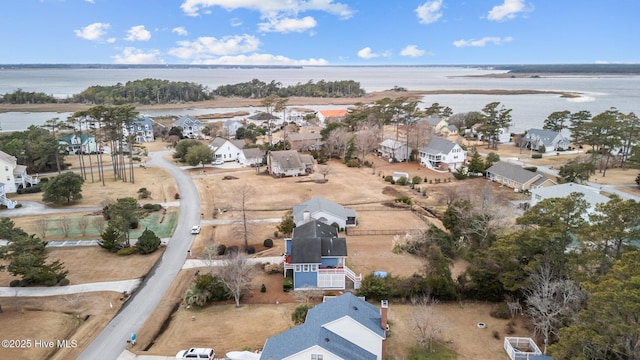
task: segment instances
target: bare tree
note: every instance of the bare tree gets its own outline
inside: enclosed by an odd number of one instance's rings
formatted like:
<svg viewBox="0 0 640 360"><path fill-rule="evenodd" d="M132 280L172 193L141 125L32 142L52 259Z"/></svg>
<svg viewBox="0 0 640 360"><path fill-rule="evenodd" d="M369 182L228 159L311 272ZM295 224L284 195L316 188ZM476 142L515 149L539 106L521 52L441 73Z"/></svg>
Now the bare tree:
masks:
<svg viewBox="0 0 640 360"><path fill-rule="evenodd" d="M526 311L530 316L536 332L544 337L544 352L546 355L546 348L549 342L551 336L558 337L560 327L574 323L577 319L578 312L581 308L582 303L586 300L586 293L582 290L578 284L571 280L562 278L554 271L553 266L550 261L545 261L535 270L530 273L529 278L531 285L524 290L528 307Z"/></svg>
<svg viewBox="0 0 640 360"><path fill-rule="evenodd" d="M244 294L252 289L251 281L255 273L255 267L249 260L248 256L240 251L229 255L230 256L223 260L220 266L215 267L215 271L227 290L234 299L236 307L240 307L240 300L243 294Z"/></svg>
<svg viewBox="0 0 640 360"><path fill-rule="evenodd" d="M219 244L215 243L211 244L206 245L203 251L203 257L207 266L210 268L212 273L215 262L215 260L218 255L219 248Z"/></svg>
<svg viewBox="0 0 640 360"><path fill-rule="evenodd" d="M309 303L318 299L322 298L324 295L324 291L320 288L304 288L306 289L296 290L293 294L294 298L299 302L304 303Z"/></svg>
<svg viewBox="0 0 640 360"><path fill-rule="evenodd" d="M254 194L255 190L252 186L245 184L234 189L235 196L233 208L240 212L240 220L234 228L234 232L236 232L238 236L242 236L244 241L245 251L248 247L248 240L252 233L251 223L248 214L248 204L251 200Z"/></svg>
<svg viewBox="0 0 640 360"><path fill-rule="evenodd" d="M101 234L103 232L106 222L106 221L103 216L95 216L92 221L92 225L96 231Z"/></svg>
<svg viewBox="0 0 640 360"><path fill-rule="evenodd" d="M86 235L88 224L88 219L84 216L79 216L76 221L76 225L80 231L83 236Z"/></svg>
<svg viewBox="0 0 640 360"><path fill-rule="evenodd" d="M339 158L343 158L348 148L349 144L353 139L353 134L347 129L343 127L339 127L331 131L327 137L324 148L326 153L330 157L335 156Z"/></svg>
<svg viewBox="0 0 640 360"><path fill-rule="evenodd" d="M322 165L318 167L318 173L322 175L323 175L323 179L326 179L326 176L332 173L332 169L330 166L326 165Z"/></svg>
<svg viewBox="0 0 640 360"><path fill-rule="evenodd" d="M418 343L425 349L430 349L433 344L434 339L440 336L446 324L443 318L435 312L435 307L438 303L438 301L428 296L422 296L424 297L414 298L411 299L413 306L413 314L411 321L414 331L415 329L414 335Z"/></svg>
<svg viewBox="0 0 640 360"><path fill-rule="evenodd" d="M68 237L70 231L71 225L71 221L70 217L66 216L64 216L59 219L59 225L64 237Z"/></svg>
<svg viewBox="0 0 640 360"><path fill-rule="evenodd" d="M42 217L38 220L37 225L37 229L40 236L43 240L46 237L49 220L45 217Z"/></svg>
<svg viewBox="0 0 640 360"><path fill-rule="evenodd" d="M358 124L358 130L355 134L355 145L359 155L362 161L364 161L367 154L374 150L378 145L380 141L381 135L381 130L379 125L375 121L371 120L366 120Z"/></svg>

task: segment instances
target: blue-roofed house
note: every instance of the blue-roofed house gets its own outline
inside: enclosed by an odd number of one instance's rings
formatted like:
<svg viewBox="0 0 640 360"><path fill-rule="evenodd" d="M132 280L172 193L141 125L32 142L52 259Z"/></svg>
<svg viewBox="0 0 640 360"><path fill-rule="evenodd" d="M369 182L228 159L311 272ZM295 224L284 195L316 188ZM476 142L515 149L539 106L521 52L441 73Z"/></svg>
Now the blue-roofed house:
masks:
<svg viewBox="0 0 640 360"><path fill-rule="evenodd" d="M341 205L321 197L314 197L314 198L293 206L292 212L295 224L299 226L309 221L309 218L312 219L318 220L326 224L330 224L337 223L339 229L343 229L357 225L357 220L355 211L352 209L345 208Z"/></svg>
<svg viewBox="0 0 640 360"><path fill-rule="evenodd" d="M568 149L570 145L570 139L559 132L543 129L529 129L522 140L522 146L532 150L539 151L543 149L547 152L554 151L563 151Z"/></svg>
<svg viewBox="0 0 640 360"><path fill-rule="evenodd" d="M381 360L385 358L387 323L388 301L382 300L380 309L349 293L328 299L308 311L304 324L300 325L267 339L259 360L295 360L299 359L330 360L344 359L349 360Z"/></svg>
<svg viewBox="0 0 640 360"><path fill-rule="evenodd" d="M292 274L294 290L314 288L327 289L345 289L347 277L352 281L356 289L360 287L362 276L356 274L346 266L347 250L346 238L338 236L338 230L334 227L317 220L311 220L294 228L292 237L285 239L284 275Z"/></svg>
<svg viewBox="0 0 640 360"><path fill-rule="evenodd" d="M151 118L147 116L140 116L132 121L130 125L128 126L125 125L123 129L123 134L126 138L130 135L135 136L135 142L141 143L152 142L155 140L153 130L153 126Z"/></svg>
<svg viewBox="0 0 640 360"><path fill-rule="evenodd" d="M192 118L189 114L181 117L172 124L173 127L178 127L182 128L182 133L184 137L191 138L195 138L199 137L204 126L200 120Z"/></svg>

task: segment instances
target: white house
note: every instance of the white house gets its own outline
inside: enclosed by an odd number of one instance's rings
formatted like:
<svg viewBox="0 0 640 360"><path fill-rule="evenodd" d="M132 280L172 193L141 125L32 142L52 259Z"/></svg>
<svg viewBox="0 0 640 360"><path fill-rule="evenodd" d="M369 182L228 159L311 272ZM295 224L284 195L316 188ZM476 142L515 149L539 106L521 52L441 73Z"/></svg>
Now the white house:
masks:
<svg viewBox="0 0 640 360"><path fill-rule="evenodd" d="M356 214L354 210L345 208L341 205L321 197L315 197L292 207L294 223L299 226L313 219L317 220L329 225L336 223L341 230L349 226L356 226L357 224Z"/></svg>
<svg viewBox="0 0 640 360"><path fill-rule="evenodd" d="M559 132L543 129L529 129L522 140L523 147L538 151L544 147L546 152L567 150L570 145L570 139Z"/></svg>
<svg viewBox="0 0 640 360"><path fill-rule="evenodd" d="M0 203L8 207L6 208L13 209L18 202L10 200L6 196L7 193L15 193L21 187L29 187L38 184L38 178L30 176L26 172L26 166L17 164L17 159L13 156L1 151L0 152Z"/></svg>
<svg viewBox="0 0 640 360"><path fill-rule="evenodd" d="M440 138L432 138L428 145L419 151L420 161L421 165L430 168L439 168L445 170L456 170L462 166L466 160L466 152L457 144L448 140Z"/></svg>
<svg viewBox="0 0 640 360"><path fill-rule="evenodd" d="M214 159L220 159L224 161L237 161L245 144L245 140L231 140L220 137L216 137L215 139L210 142L209 146L212 150L214 154Z"/></svg>
<svg viewBox="0 0 640 360"><path fill-rule="evenodd" d="M199 137L204 126L200 120L192 118L189 114L181 117L172 124L173 127L178 127L182 128L182 133L184 137L191 138L195 138Z"/></svg>
<svg viewBox="0 0 640 360"><path fill-rule="evenodd" d="M152 142L155 140L153 130L153 126L151 118L147 116L142 116L133 120L128 127L125 124L123 127L123 134L126 139L130 135L135 136L135 141L139 143Z"/></svg>
<svg viewBox="0 0 640 360"><path fill-rule="evenodd" d="M400 162L408 160L411 153L412 149L403 142L391 139L387 139L379 144L378 151L380 155L391 160L395 159Z"/></svg>
<svg viewBox="0 0 640 360"><path fill-rule="evenodd" d="M385 360L385 354L387 330L388 304L387 300L382 300L380 309L348 292L339 296L330 298L309 310L304 323L267 339L260 357L261 360L337 360L341 359L350 360Z"/></svg>
<svg viewBox="0 0 640 360"><path fill-rule="evenodd" d="M572 193L579 193L583 195L583 199L587 202L588 206L585 218L588 219L588 215L595 212L596 205L607 202L611 199L605 196L600 194L598 189L574 183L565 183L552 186L534 189L531 190L531 197L530 206L532 207L545 199L554 198L561 198L566 197Z"/></svg>
<svg viewBox="0 0 640 360"><path fill-rule="evenodd" d="M347 114L347 109L335 109L333 110L321 110L317 112L317 116L320 121L321 122L326 124L332 122L339 121L343 121Z"/></svg>
<svg viewBox="0 0 640 360"><path fill-rule="evenodd" d="M244 166L252 166L250 167L260 166L264 163L265 155L264 149L256 148L246 148L242 149L238 158L237 161Z"/></svg>

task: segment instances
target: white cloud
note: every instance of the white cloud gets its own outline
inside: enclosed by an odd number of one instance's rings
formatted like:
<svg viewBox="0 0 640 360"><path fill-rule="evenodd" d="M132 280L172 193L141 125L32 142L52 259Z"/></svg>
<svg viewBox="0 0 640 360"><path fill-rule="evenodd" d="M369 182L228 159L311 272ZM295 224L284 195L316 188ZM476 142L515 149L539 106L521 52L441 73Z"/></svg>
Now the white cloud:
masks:
<svg viewBox="0 0 640 360"><path fill-rule="evenodd" d="M454 41L453 45L457 47L483 47L490 43L496 45L500 45L512 41L512 37L503 37L505 38L497 37L485 37L478 40L473 39L467 40L460 40Z"/></svg>
<svg viewBox="0 0 640 360"><path fill-rule="evenodd" d="M94 4L96 2L93 0L83 0L88 3Z"/></svg>
<svg viewBox="0 0 640 360"><path fill-rule="evenodd" d="M417 45L407 45L406 47L401 50L400 54L401 56L418 57L425 55L425 51L418 48Z"/></svg>
<svg viewBox="0 0 640 360"><path fill-rule="evenodd" d="M100 41L104 35L106 35L107 31L110 27L110 24L104 23L96 22L78 30L73 30L77 36L86 40L96 41Z"/></svg>
<svg viewBox="0 0 640 360"><path fill-rule="evenodd" d="M370 47L365 47L357 52L357 55L361 58L365 59L369 59L381 57L388 57L390 56L390 52L386 51L381 53L374 53Z"/></svg>
<svg viewBox="0 0 640 360"><path fill-rule="evenodd" d="M495 6L488 12L487 19L500 22L502 21L514 19L519 13L524 13L528 12L533 11L533 7L528 7L525 5L524 0L504 0L503 4Z"/></svg>
<svg viewBox="0 0 640 360"><path fill-rule="evenodd" d="M303 32L309 29L314 28L317 24L316 20L312 16L307 16L301 19L293 18L269 19L268 22L259 23L259 30L263 32L278 32L282 33L295 32Z"/></svg>
<svg viewBox="0 0 640 360"><path fill-rule="evenodd" d="M144 25L137 25L139 26L134 26L128 30L128 34L125 40L130 41L148 41L151 37L151 33L147 30L146 30Z"/></svg>
<svg viewBox="0 0 640 360"><path fill-rule="evenodd" d="M422 5L418 6L415 10L420 23L427 24L434 23L442 17L442 13L441 11L443 0L435 0L431 1L427 1Z"/></svg>
<svg viewBox="0 0 640 360"><path fill-rule="evenodd" d="M241 19L237 18L232 18L230 21L230 25L233 27L237 27L242 25L243 23Z"/></svg>
<svg viewBox="0 0 640 360"><path fill-rule="evenodd" d="M300 59L298 60L279 55L255 53L248 55L222 56L194 62L192 64L208 64L231 65L297 65L301 66L306 65L328 65L328 62L324 59L320 58Z"/></svg>
<svg viewBox="0 0 640 360"><path fill-rule="evenodd" d="M281 0L184 0L180 7L186 15L193 16L197 16L207 8L218 6L230 11L242 8L260 12L265 17L272 17L281 14L295 15L307 11L322 11L339 16L344 19L350 18L353 12L348 5L336 2L333 0L289 0L285 1Z"/></svg>
<svg viewBox="0 0 640 360"><path fill-rule="evenodd" d="M173 32L181 36L187 36L188 34L188 32L184 27L180 26L181 27L176 27L171 30Z"/></svg>
<svg viewBox="0 0 640 360"><path fill-rule="evenodd" d="M256 51L260 45L260 41L254 36L245 34L245 35L226 36L220 39L213 37L201 37L194 41L180 41L176 43L180 46L169 50L169 54L184 60L201 61L219 56L233 55L252 52Z"/></svg>
<svg viewBox="0 0 640 360"><path fill-rule="evenodd" d="M122 55L118 55L112 56L116 64L164 64L164 61L159 57L160 53L156 50L152 50L148 52L138 49L134 47L128 47L123 50Z"/></svg>

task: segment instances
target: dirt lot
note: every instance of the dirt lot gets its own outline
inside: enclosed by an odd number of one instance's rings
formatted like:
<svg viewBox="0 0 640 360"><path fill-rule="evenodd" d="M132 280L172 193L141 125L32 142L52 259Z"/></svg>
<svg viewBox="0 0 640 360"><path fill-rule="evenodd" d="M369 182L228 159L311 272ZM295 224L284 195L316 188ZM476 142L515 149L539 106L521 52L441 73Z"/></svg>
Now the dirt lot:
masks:
<svg viewBox="0 0 640 360"><path fill-rule="evenodd" d="M293 205L319 195L357 210L359 224L358 229L377 230L402 229L424 229L431 223L438 225L437 219L423 220L408 210L398 210L388 206L399 196L409 195L420 205L442 209L453 197L479 193L488 186L506 200L524 200L523 196L482 179L458 182L448 173L437 172L412 164L394 164L372 157L373 168L349 168L336 161L331 161L327 184L311 181L323 177L317 174L306 177L276 179L247 168L239 169L200 168L189 170L201 194L203 220L240 220L238 196L243 190L248 191L246 206L248 219L264 221L250 225L249 245L254 246L261 256L278 256L284 249L282 237L274 234L278 221ZM291 295L282 292L283 276L260 273L254 280L254 291L243 299L243 306L237 310L232 304L217 304L200 310L186 309L181 298L196 273L194 269L182 271L156 310L138 334L139 344L135 350L150 354L172 355L181 349L193 346L214 346L219 354L245 348L260 349L267 338L291 327L290 315L297 302ZM60 297L53 299L0 299L4 311L0 336L9 337L15 333L13 329L26 324L33 324L25 330L25 336L76 337L81 348L105 325L120 305L119 293L83 295L80 306L74 299ZM492 304L470 303L437 304L437 313L446 325L443 338L463 359L503 358L502 341L493 338L494 329L503 337L506 321L493 319L489 315ZM96 254L100 249L51 250L51 259L61 259L69 270L72 283L123 279L143 276L161 252L148 257L119 257L109 254ZM423 261L410 255L391 253L393 235L374 235L347 235L349 255L347 265L362 275L379 270L406 277L422 270ZM171 201L178 188L165 172L136 167L136 185L110 182L106 188L99 184L85 183L84 199L74 207L96 206L104 199L132 196L143 186L152 191L152 202ZM391 303L390 307L391 333L388 350L396 358L404 358L408 347L414 343L410 322L412 309L409 305ZM192 248L192 256L199 257L207 244L244 245L236 224L204 225ZM428 181L419 185L427 194L384 182L382 177L396 171L408 172L411 178L417 175ZM35 232L35 220L27 217L15 220L29 232ZM542 158L539 164L554 165L568 159L562 156ZM53 358L73 358L79 350L60 350ZM530 336L522 319L518 319L515 335ZM501 146L500 157L518 157L510 147ZM451 271L459 274L467 264L458 260ZM618 168L608 171L606 181L616 181ZM262 245L265 238L274 238L274 247L266 250ZM88 321L77 321L70 314L91 315ZM163 150L166 145L157 141L150 149ZM23 199L39 200L40 194L24 195ZM12 278L0 272L0 283L8 282ZM481 321L488 325L488 329L478 329L476 324ZM258 291L263 283L267 288L266 294ZM11 354L15 356L32 356L22 353ZM35 358L49 353L34 353Z"/></svg>

